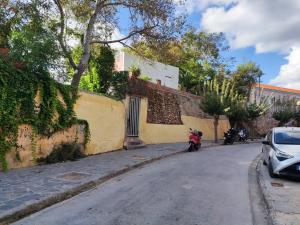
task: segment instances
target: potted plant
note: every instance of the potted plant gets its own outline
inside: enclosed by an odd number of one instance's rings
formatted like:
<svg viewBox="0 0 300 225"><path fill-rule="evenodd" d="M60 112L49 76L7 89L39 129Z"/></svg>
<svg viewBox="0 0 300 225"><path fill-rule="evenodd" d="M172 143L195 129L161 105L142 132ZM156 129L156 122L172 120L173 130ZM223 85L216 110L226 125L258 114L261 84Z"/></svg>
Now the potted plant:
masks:
<svg viewBox="0 0 300 225"><path fill-rule="evenodd" d="M141 72L138 66L134 65L132 65L129 70L130 74L130 76L134 78L138 78L141 74Z"/></svg>

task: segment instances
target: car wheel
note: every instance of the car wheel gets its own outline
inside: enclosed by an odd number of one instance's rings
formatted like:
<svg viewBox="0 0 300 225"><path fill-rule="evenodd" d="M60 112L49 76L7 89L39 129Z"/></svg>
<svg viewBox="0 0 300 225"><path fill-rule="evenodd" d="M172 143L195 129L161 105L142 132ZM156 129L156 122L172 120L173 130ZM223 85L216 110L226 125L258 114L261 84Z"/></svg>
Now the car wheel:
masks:
<svg viewBox="0 0 300 225"><path fill-rule="evenodd" d="M271 178L276 178L279 176L273 172L273 167L271 162L269 160L268 167L268 171Z"/></svg>

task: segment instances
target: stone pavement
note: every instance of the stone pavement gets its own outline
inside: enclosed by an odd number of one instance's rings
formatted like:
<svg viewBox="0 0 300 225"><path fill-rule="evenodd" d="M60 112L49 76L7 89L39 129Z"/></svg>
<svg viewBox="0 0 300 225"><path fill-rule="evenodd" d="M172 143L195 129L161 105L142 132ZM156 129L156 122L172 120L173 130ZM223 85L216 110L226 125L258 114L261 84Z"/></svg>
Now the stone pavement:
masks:
<svg viewBox="0 0 300 225"><path fill-rule="evenodd" d="M77 161L60 163L49 165L44 165L27 168L11 170L5 173L0 172L0 225L12 221L71 197L81 192L92 188L108 179L126 172L132 169L150 162L169 156L183 152L188 147L187 143L176 143L170 144L149 145L142 149L130 150L124 150L106 153L87 157ZM202 142L203 148L217 145L212 142Z"/></svg>
<svg viewBox="0 0 300 225"><path fill-rule="evenodd" d="M257 166L258 179L262 192L265 202L266 202L270 217L273 225L300 225L300 181L296 181L290 180L286 178L274 178L274 179L269 176L267 167L263 165L262 160L260 160Z"/></svg>

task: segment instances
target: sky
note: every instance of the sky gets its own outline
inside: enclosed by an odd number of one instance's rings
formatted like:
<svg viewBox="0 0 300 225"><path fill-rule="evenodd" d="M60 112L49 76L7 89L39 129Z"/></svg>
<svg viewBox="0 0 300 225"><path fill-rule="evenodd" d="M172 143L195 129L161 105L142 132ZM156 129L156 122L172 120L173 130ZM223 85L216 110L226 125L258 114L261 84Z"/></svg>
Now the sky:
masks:
<svg viewBox="0 0 300 225"><path fill-rule="evenodd" d="M188 23L198 30L204 30L208 32L223 32L225 35L230 46L230 50L223 55L235 57L236 64L246 62L251 60L257 63L264 72L262 79L263 83L290 88L300 89L300 16L299 12L300 8L300 0L186 0L185 5L178 8L178 11L188 12Z"/></svg>
<svg viewBox="0 0 300 225"><path fill-rule="evenodd" d="M191 25L197 30L203 30L207 32L223 32L231 48L222 54L226 57L235 57L235 65L247 62L250 60L255 62L261 68L264 73L262 79L262 83L289 88L300 89L300 0L186 0L184 5L180 4L181 0L173 0L177 5L177 9L178 13L187 13L187 24ZM112 39L124 36L127 30L116 30ZM121 20L121 27L126 28L126 20Z"/></svg>

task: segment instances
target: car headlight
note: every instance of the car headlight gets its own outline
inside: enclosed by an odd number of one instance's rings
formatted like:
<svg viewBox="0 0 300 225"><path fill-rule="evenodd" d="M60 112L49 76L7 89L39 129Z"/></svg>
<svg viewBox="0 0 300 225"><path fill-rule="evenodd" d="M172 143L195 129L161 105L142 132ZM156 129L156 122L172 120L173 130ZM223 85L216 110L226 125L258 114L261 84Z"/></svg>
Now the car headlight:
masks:
<svg viewBox="0 0 300 225"><path fill-rule="evenodd" d="M275 149L275 154L277 158L279 161L283 161L287 159L289 159L295 157L291 155L277 149Z"/></svg>

